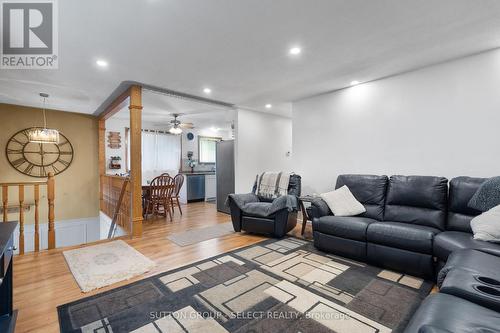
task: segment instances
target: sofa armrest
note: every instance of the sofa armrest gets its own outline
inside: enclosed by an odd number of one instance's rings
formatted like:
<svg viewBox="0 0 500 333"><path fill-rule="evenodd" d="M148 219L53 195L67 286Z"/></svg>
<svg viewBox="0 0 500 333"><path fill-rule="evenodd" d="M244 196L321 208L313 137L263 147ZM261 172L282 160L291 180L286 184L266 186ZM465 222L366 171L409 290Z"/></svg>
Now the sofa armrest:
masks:
<svg viewBox="0 0 500 333"><path fill-rule="evenodd" d="M323 216L333 215L333 214L328 206L324 200L318 197L312 200L311 203L308 213L311 220L315 218L319 218Z"/></svg>
<svg viewBox="0 0 500 333"><path fill-rule="evenodd" d="M247 193L245 194L229 194L226 201L226 205L230 207L231 218L234 230L237 232L241 231L242 207L249 203L254 202L260 202L259 198L253 193Z"/></svg>
<svg viewBox="0 0 500 333"><path fill-rule="evenodd" d="M244 194L229 194L227 200L229 201L233 201L237 206L242 207L247 204L249 203L256 202L260 202L258 196L253 193L246 193Z"/></svg>
<svg viewBox="0 0 500 333"><path fill-rule="evenodd" d="M290 195L283 195L273 200L270 210L270 214L269 215L274 213L282 209L286 209L290 212L299 210L298 209L298 200L296 196Z"/></svg>

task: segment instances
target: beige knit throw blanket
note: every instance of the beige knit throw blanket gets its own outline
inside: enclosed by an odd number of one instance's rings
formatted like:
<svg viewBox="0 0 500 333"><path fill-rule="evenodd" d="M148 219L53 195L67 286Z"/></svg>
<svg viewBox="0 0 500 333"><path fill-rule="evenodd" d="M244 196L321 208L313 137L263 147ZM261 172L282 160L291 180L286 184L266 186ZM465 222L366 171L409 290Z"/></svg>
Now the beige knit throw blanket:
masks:
<svg viewBox="0 0 500 333"><path fill-rule="evenodd" d="M273 199L283 195L287 195L288 191L289 181L291 173L281 172L265 172L261 174L258 180L257 193L259 196L270 199Z"/></svg>

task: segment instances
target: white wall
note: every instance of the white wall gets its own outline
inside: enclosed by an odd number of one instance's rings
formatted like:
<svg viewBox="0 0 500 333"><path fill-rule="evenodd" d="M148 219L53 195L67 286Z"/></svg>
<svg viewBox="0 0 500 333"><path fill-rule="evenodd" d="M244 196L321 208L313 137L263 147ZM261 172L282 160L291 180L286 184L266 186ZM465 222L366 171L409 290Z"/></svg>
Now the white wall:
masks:
<svg viewBox="0 0 500 333"><path fill-rule="evenodd" d="M296 172L302 175L304 193L319 193L332 188L338 174L348 173L441 175L450 178L458 175L481 176L491 176L500 174L500 129L500 49L357 86L331 93L299 101L293 104L293 165Z"/></svg>
<svg viewBox="0 0 500 333"><path fill-rule="evenodd" d="M198 142L199 136L214 137L219 137L225 140L232 140L232 131L229 129L222 129L214 130L211 128L195 128L193 129L187 129L183 130L181 144L182 156L181 169L184 171L189 171L191 170L188 164L189 162L187 157L188 151L192 151L193 155L192 159L198 162ZM207 165L201 164L197 164L194 171L209 171L213 169L213 164ZM187 135L190 131L194 136L193 140L188 140Z"/></svg>
<svg viewBox="0 0 500 333"><path fill-rule="evenodd" d="M292 140L292 122L290 118L259 112L244 110L239 109L237 113L235 144L235 187L236 193L247 193L251 191L256 175L266 171L291 171L291 157L287 156L287 152L291 152Z"/></svg>
<svg viewBox="0 0 500 333"><path fill-rule="evenodd" d="M86 218L65 220L55 221L54 226L56 237L56 248L73 246L98 241L100 238L100 228L99 217L90 217ZM25 248L25 252L34 252L34 237L35 233L34 224L26 224L24 230ZM40 226L39 233L40 249L43 250L48 248L48 223L41 223ZM14 231L14 244L17 249L19 249L19 224ZM19 250L14 252L18 254Z"/></svg>
<svg viewBox="0 0 500 333"><path fill-rule="evenodd" d="M126 159L125 161L126 153L126 144L125 146L126 141L125 128L130 127L129 120L114 118L116 117L111 117L110 119L106 120L105 125L106 129L105 136L105 146L106 168L106 173L112 175L126 173ZM120 148L109 148L108 138L109 132L120 132L121 144ZM110 169L109 166L111 156L119 156L121 159L121 169Z"/></svg>

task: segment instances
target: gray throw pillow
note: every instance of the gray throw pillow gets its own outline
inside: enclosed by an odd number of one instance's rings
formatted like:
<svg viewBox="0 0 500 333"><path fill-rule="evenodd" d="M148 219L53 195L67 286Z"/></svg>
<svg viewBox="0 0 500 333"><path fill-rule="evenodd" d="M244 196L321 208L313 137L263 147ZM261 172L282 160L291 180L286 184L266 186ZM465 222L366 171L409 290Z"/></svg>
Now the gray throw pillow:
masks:
<svg viewBox="0 0 500 333"><path fill-rule="evenodd" d="M498 177L493 177L484 182L479 188L468 203L468 207L474 209L485 212L496 206L500 204L500 176Z"/></svg>

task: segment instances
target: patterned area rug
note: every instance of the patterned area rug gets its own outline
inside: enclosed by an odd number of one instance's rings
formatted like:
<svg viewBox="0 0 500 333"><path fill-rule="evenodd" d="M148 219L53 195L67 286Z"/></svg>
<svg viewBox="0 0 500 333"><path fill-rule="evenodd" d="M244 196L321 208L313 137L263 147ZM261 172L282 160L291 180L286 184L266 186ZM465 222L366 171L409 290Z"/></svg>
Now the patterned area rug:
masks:
<svg viewBox="0 0 500 333"><path fill-rule="evenodd" d="M88 292L95 289L110 285L117 282L129 279L135 276L145 273L155 266L155 263L121 240L90 246L62 252L76 281L83 292Z"/></svg>
<svg viewBox="0 0 500 333"><path fill-rule="evenodd" d="M186 246L194 244L211 239L225 236L234 233L233 225L230 221L229 223L223 223L207 227L195 229L179 233L175 233L167 237L167 238L175 243L180 246Z"/></svg>
<svg viewBox="0 0 500 333"><path fill-rule="evenodd" d="M315 249L311 242L292 238L286 238L281 240L267 240L252 246L227 253L164 273L100 294L58 307L61 332L133 332L137 333L164 332L342 332L354 333L402 331L411 316L425 296L430 292L433 284L413 277L381 269L357 262L326 254Z"/></svg>

